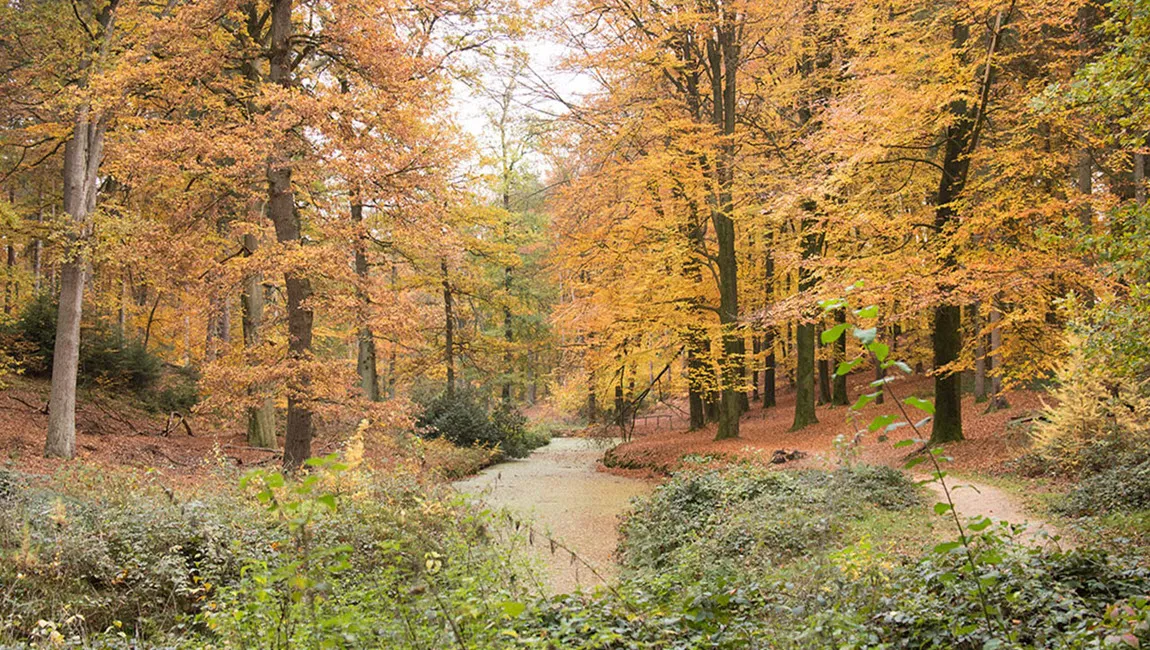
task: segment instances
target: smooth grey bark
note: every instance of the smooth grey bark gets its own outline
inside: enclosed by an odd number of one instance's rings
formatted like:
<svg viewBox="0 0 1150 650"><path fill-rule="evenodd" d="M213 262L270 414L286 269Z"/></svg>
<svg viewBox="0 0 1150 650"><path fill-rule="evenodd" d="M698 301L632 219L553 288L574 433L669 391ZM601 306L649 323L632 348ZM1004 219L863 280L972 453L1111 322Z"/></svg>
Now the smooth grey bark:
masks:
<svg viewBox="0 0 1150 650"><path fill-rule="evenodd" d="M87 264L80 244L87 234L90 216L96 207L99 165L101 161L106 123L99 113L93 115L87 106L78 109L71 138L65 145L63 174L64 178L64 210L70 217L72 231L69 235L70 249L60 267L60 289L45 451L46 456L72 458L75 454L75 409L83 294Z"/></svg>
<svg viewBox="0 0 1150 650"><path fill-rule="evenodd" d="M1145 154L1136 152L1133 156L1133 170L1135 201L1138 206L1145 206L1147 199L1147 193L1145 173Z"/></svg>
<svg viewBox="0 0 1150 650"><path fill-rule="evenodd" d="M244 347L252 350L262 343L262 329L264 314L264 294L262 273L250 273L244 280L241 298L241 312ZM266 395L260 402L259 406L249 408L247 414L247 441L250 446L263 448L277 448L274 399ZM260 245L254 234L245 234L243 244L246 255L253 255ZM259 394L260 390L258 386L253 386L251 392Z"/></svg>

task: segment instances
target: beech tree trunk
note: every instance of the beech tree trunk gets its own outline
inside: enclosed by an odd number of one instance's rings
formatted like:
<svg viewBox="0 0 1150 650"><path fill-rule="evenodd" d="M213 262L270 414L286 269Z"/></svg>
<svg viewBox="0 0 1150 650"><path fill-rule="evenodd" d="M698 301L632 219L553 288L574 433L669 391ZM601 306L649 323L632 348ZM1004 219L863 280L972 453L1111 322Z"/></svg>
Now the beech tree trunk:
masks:
<svg viewBox="0 0 1150 650"><path fill-rule="evenodd" d="M269 161L267 178L269 190L268 210L279 243L294 246L302 246L300 217L294 202L290 156L287 151L274 151ZM313 415L306 398L312 382L309 373L301 368L296 373L288 389L287 423L283 456L284 467L293 470L301 466L311 455L311 444L314 432ZM311 361L314 313L307 303L312 294L311 280L295 269L285 271L286 305L289 335L289 357L299 365ZM293 0L272 0L269 60L269 80L288 89L291 85L291 47L292 27L291 20Z"/></svg>
<svg viewBox="0 0 1150 650"><path fill-rule="evenodd" d="M707 421L707 416L705 404L705 395L708 388L709 370L705 354L706 349L704 336L695 328L690 328L687 335L687 357L689 412L689 424L691 431L704 427Z"/></svg>
<svg viewBox="0 0 1150 650"><path fill-rule="evenodd" d="M262 274L252 273L245 278L241 298L241 321L245 348L252 349L261 344L261 331L264 313L264 295ZM269 396L265 396L261 401L259 406L248 409L247 441L250 446L263 448L275 448L278 442L276 437L274 400ZM258 240L253 234L245 234L243 244L247 255L253 254L258 248ZM261 392L258 386L251 389L255 394Z"/></svg>
<svg viewBox="0 0 1150 650"><path fill-rule="evenodd" d="M69 235L70 251L60 266L60 290L52 373L45 455L71 459L75 454L75 409L83 294L87 261L83 258L79 242L87 236L89 217L96 207L99 164L102 156L105 125L100 114L91 115L89 107L82 107L78 111L71 138L65 145L63 174L65 211L70 217L73 230Z"/></svg>
<svg viewBox="0 0 1150 650"><path fill-rule="evenodd" d="M511 310L509 305L504 305L503 310L503 316L504 340L506 347L503 357L505 376L501 390L501 398L504 404L510 404L512 397L512 378L514 373L512 347L514 342ZM507 300L510 300L510 294L512 283L512 268L508 267L504 269L504 289L507 294ZM509 199L505 197L505 204L509 203Z"/></svg>
<svg viewBox="0 0 1150 650"><path fill-rule="evenodd" d="M796 400L791 431L796 431L817 422L815 410L815 325L813 320L805 320L797 325L795 338L796 358L795 380L796 384ZM821 248L820 239L814 228L815 224L813 219L804 219L800 226L800 235L802 239L802 260L814 259ZM799 292L808 291L815 287L816 277L809 265L800 265L799 278Z"/></svg>
<svg viewBox="0 0 1150 650"><path fill-rule="evenodd" d="M990 343L989 347L990 387L989 403L986 412L992 412L1009 406L1003 394L1002 383L1002 359L1001 355L1002 335L1001 321L1002 316L998 298L996 297L992 305L989 317L990 331L989 335Z"/></svg>
<svg viewBox="0 0 1150 650"><path fill-rule="evenodd" d="M16 247L13 243L9 243L6 248L6 263L7 267L6 276L4 314L10 314L16 301L19 299L19 286L16 279L16 272L17 258Z"/></svg>
<svg viewBox="0 0 1150 650"><path fill-rule="evenodd" d="M944 131L945 148L941 167L942 171L934 202L936 208L934 225L938 233L944 237L955 218L954 203L964 191L969 172L970 156L977 146L994 75L993 57L996 53L1002 28L1008 17L999 12L996 18L988 48L987 63L983 68L976 105L971 106L965 98L955 98L948 107L955 120ZM958 360L963 347L961 310L948 296L956 287L944 282L938 286L944 302L935 307L933 318L933 338L935 411L930 443L935 444L963 440L961 389L961 374L944 368ZM969 25L956 22L953 29L954 49L961 49L969 37ZM943 274L958 266L952 248L948 247L940 259Z"/></svg>
<svg viewBox="0 0 1150 650"><path fill-rule="evenodd" d="M830 404L832 399L831 392L830 361L825 357L817 359L818 391L818 405L825 405ZM821 323L816 328L816 336L822 328ZM817 347L821 349L825 347L820 342Z"/></svg>
<svg viewBox="0 0 1150 650"><path fill-rule="evenodd" d="M449 279L447 263L445 259L441 261L442 282L444 305L445 329L444 359L446 371L446 394L449 401L453 399L455 394L454 321L454 314L453 293Z"/></svg>
<svg viewBox="0 0 1150 650"><path fill-rule="evenodd" d="M372 401L380 401L380 394L376 347L373 331L366 321L369 315L370 301L366 288L369 281L369 268L366 256L363 232L357 232L356 244L354 254L354 267L360 285L357 290L364 321L357 335L357 372L360 379L361 390L366 398ZM363 214L363 206L357 193L352 202L350 208L352 219L357 228L362 228Z"/></svg>
<svg viewBox="0 0 1150 650"><path fill-rule="evenodd" d="M762 402L763 409L776 406L776 366L777 362L775 351L776 327L769 324L764 330L763 341L763 348L765 352L765 369L763 375ZM766 235L764 239L765 246L764 251L765 258L764 263L765 276L764 283L765 305L771 305L774 301L774 292L775 275L773 250L774 236L773 230L768 226Z"/></svg>
<svg viewBox="0 0 1150 650"><path fill-rule="evenodd" d="M722 356L720 364L720 387L721 391L716 439L738 438L740 418L746 393L741 392L743 344L739 331L738 278L732 196L734 153L733 144L729 138L734 134L736 87L739 50L730 16L723 16L715 38L708 42L708 55L711 68L713 118L714 124L727 139L722 144L714 166L718 196L714 197L711 215L718 251L720 305L719 309L722 343Z"/></svg>
<svg viewBox="0 0 1150 650"><path fill-rule="evenodd" d="M835 355L831 365L832 371L836 372L833 379L832 405L845 406L850 405L847 382L847 375L837 375L837 364L846 361L846 349L847 337L844 333L835 343ZM835 313L835 322L840 325L846 323L846 314L844 309L837 309Z"/></svg>
<svg viewBox="0 0 1150 650"><path fill-rule="evenodd" d="M1147 199L1147 191L1145 173L1145 154L1137 151L1133 156L1133 172L1135 199L1137 206L1145 206Z"/></svg>
<svg viewBox="0 0 1150 650"><path fill-rule="evenodd" d="M975 301L971 306L970 324L971 332L976 338L974 384L974 396L976 402L985 402L987 398L987 357L986 336L982 335L981 308L981 301Z"/></svg>

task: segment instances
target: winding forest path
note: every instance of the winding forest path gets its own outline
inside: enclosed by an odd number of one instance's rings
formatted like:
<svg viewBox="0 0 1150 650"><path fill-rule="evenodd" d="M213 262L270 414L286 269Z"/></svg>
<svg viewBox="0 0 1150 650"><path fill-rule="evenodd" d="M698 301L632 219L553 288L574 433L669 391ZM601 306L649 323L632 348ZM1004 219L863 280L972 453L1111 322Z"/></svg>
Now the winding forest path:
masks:
<svg viewBox="0 0 1150 650"><path fill-rule="evenodd" d="M947 476L947 483L955 509L964 523L968 518L984 516L996 522L1006 521L1013 525L1026 524L1026 529L1020 536L1021 542L1034 546L1043 546L1052 542L1051 537L1062 534L1049 522L1030 514L1020 498L1000 488L963 477ZM946 502L946 495L941 484L935 480L926 484L940 502ZM1066 548L1071 545L1065 538L1057 541L1061 547ZM925 480L927 476L916 476L915 480Z"/></svg>
<svg viewBox="0 0 1150 650"><path fill-rule="evenodd" d="M616 476L597 471L596 466L605 449L589 440L573 438L555 438L548 445L537 450L525 459L509 461L487 468L476 476L454 483L459 491L475 495L494 507L506 507L535 522L536 530L544 532L573 551L607 580L614 578L616 566L613 557L617 542L618 517L628 509L632 498L649 493L654 487L653 482ZM536 538L532 549L547 569L549 592L562 593L593 587L602 583L592 572L561 550L553 552L547 540Z"/></svg>

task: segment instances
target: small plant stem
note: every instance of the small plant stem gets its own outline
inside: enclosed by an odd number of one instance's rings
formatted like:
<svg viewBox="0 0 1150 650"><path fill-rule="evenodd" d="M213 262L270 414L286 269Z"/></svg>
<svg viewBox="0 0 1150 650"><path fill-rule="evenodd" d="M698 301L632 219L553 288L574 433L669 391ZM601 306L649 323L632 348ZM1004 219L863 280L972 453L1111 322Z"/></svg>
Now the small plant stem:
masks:
<svg viewBox="0 0 1150 650"><path fill-rule="evenodd" d="M940 484L947 502L952 519L958 531L967 562L973 574L977 573L977 568L966 531L962 524L949 488L945 480L943 471L934 453L927 451L928 456L935 470L935 478ZM909 416L901 400L895 395L888 382L883 382L882 388L896 405L902 415L915 433L917 439L924 439L921 432ZM981 582L975 575L975 583L984 615L989 628L993 628L994 624L991 619L989 603ZM999 624L1004 634L1009 634L1004 622L999 618ZM876 364L881 363L872 352L873 359Z"/></svg>

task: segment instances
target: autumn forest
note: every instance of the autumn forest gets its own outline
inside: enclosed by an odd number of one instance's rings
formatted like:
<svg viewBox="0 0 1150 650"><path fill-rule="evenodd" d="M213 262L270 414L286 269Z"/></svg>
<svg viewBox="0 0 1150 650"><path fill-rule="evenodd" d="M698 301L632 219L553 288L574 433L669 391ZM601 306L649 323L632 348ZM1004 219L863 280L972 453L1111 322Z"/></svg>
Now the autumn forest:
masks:
<svg viewBox="0 0 1150 650"><path fill-rule="evenodd" d="M0 18L0 647L126 648L1136 648L1150 641L1150 232L1145 158L1150 152L1150 1L1127 0L5 0Z"/></svg>

